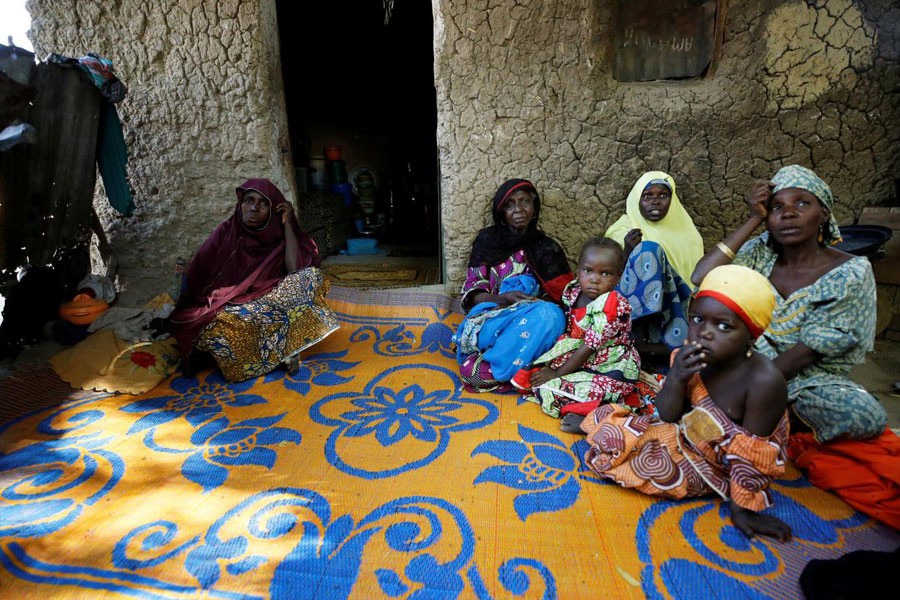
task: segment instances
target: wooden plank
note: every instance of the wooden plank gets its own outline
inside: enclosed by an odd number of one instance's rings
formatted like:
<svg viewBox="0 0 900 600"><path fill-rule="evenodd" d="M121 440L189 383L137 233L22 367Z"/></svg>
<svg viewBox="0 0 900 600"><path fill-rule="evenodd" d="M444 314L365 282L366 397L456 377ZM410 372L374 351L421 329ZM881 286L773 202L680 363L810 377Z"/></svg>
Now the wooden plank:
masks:
<svg viewBox="0 0 900 600"><path fill-rule="evenodd" d="M868 207L863 209L857 224L866 225L878 225L886 227L896 231L900 230L900 207ZM899 234L895 233L895 237Z"/></svg>

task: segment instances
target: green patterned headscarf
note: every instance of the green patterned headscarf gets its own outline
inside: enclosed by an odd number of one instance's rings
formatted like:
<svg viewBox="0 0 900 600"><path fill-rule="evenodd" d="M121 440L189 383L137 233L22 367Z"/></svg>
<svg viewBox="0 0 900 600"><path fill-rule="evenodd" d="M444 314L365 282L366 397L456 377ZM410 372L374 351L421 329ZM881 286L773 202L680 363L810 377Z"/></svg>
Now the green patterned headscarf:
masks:
<svg viewBox="0 0 900 600"><path fill-rule="evenodd" d="M775 184L773 194L783 189L793 187L805 190L813 194L829 210L829 219L823 229L824 245L831 245L841 242L840 230L834 215L834 199L830 187L810 169L799 165L791 165L780 168L771 181Z"/></svg>

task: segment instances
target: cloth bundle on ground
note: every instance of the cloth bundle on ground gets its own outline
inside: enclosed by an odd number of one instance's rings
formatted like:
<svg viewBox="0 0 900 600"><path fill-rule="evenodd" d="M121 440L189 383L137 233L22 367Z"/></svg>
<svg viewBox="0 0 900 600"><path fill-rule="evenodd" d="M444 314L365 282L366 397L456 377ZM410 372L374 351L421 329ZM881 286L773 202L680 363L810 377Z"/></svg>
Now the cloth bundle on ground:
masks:
<svg viewBox="0 0 900 600"><path fill-rule="evenodd" d="M836 440L820 445L811 433L798 433L791 436L788 451L789 456L799 468L805 471L811 483L819 488L834 492L854 508L900 531L900 438L888 428L879 437L869 440Z"/></svg>
<svg viewBox="0 0 900 600"><path fill-rule="evenodd" d="M107 329L111 330L121 340L132 343L144 341L161 340L169 337L169 333L155 330L150 325L156 319L163 319L169 316L174 309L174 305L170 302L165 302L158 308L140 308L112 307L88 326L89 333Z"/></svg>
<svg viewBox="0 0 900 600"><path fill-rule="evenodd" d="M142 309L118 309L129 313L137 311L137 317L121 323L114 320L115 312L110 318L109 326L96 329L83 341L51 358L50 364L59 377L74 387L89 390L138 394L148 391L172 373L180 362L173 338L153 340L154 332L143 328L147 315L164 314L171 309L171 299L166 293L153 299ZM123 338L116 335L119 330L126 334ZM102 318L117 309L111 309Z"/></svg>

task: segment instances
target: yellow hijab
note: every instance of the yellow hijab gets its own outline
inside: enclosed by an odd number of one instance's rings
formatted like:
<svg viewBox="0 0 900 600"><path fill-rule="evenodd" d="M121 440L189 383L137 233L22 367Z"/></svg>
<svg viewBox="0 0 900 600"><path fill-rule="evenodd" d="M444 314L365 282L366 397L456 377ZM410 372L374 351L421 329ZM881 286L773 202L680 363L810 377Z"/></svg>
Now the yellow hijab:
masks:
<svg viewBox="0 0 900 600"><path fill-rule="evenodd" d="M641 230L644 241L652 241L660 244L673 267L687 285L691 286L690 277L697 263L704 254L702 239L692 220L683 207L678 197L674 180L669 174L659 171L650 171L642 175L634 185L626 200L626 213L606 230L605 236L614 239L624 247L624 238L629 231L636 228ZM668 213L660 222L648 222L641 214L639 205L640 197L651 180L661 179L666 181L671 191L671 203Z"/></svg>

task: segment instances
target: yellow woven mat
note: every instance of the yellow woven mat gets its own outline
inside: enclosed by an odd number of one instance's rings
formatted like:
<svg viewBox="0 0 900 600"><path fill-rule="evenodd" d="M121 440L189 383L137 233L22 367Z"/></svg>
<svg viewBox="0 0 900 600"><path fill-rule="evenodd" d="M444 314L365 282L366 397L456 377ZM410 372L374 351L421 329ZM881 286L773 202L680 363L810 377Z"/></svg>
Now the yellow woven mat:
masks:
<svg viewBox="0 0 900 600"><path fill-rule="evenodd" d="M657 501L600 481L582 466L583 439L563 432L533 404L520 402L516 396L466 393L459 383L450 337L461 317L442 296L334 289L329 297L343 328L306 353L296 376L280 373L234 385L207 371L197 379L174 377L142 396L79 397L0 426L0 584L4 597L100 598L105 597L195 598L391 598L798 597L797 575L809 558L838 556L853 549L895 549L899 535L855 512L834 496L811 487L793 468L776 486L776 514L793 525L795 541L781 545L766 539L747 540L733 529L721 502L713 498L682 502Z"/></svg>
<svg viewBox="0 0 900 600"><path fill-rule="evenodd" d="M326 275L334 285L359 289L382 289L404 287L412 287L440 283L440 267L436 258L432 260L407 264L327 264L322 267Z"/></svg>

